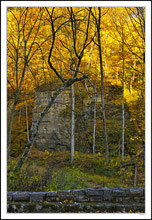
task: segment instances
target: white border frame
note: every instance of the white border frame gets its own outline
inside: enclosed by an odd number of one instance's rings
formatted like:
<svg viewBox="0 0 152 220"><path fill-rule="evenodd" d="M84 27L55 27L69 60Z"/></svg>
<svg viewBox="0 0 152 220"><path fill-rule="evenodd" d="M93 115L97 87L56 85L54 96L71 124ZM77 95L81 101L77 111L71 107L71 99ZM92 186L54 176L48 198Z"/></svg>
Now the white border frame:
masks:
<svg viewBox="0 0 152 220"><path fill-rule="evenodd" d="M151 2L149 1L85 1L1 1L1 49L1 88L1 126L1 147L1 175L2 179L1 192L1 201L2 219L48 219L52 218L57 219L102 219L100 218L109 219L151 219ZM146 205L145 214L134 213L124 214L119 214L115 213L109 214L103 214L99 213L93 214L89 213L81 214L63 214L65 213L51 214L52 213L46 214L42 213L36 214L32 213L18 214L7 214L6 206L7 202L7 198L6 193L7 192L6 185L6 175L7 171L6 164L7 153L6 151L7 147L6 143L7 137L7 115L6 117L7 109L6 101L7 99L7 85L6 81L7 65L7 56L6 49L7 35L6 31L7 17L7 7L11 7L15 6L20 7L24 6L35 7L67 7L65 6L74 7L126 7L137 6L146 7L146 72L146 84L145 82L146 90L146 101L145 105L146 109L145 125L146 137L146 148L145 155L146 167L145 165L146 177L145 191L146 197Z"/></svg>

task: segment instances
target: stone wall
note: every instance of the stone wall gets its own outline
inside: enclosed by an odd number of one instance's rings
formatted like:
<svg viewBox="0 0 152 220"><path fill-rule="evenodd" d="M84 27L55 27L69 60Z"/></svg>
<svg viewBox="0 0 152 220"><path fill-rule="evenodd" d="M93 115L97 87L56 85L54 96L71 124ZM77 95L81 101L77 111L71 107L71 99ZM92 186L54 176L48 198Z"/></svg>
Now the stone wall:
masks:
<svg viewBox="0 0 152 220"><path fill-rule="evenodd" d="M48 112L44 117L41 122L38 129L38 133L34 144L36 148L43 151L46 150L51 151L55 151L66 150L69 148L70 138L70 132L69 134L70 128L69 129L70 124L69 119L66 115L62 116L63 113L66 108L66 106L62 104L58 104L61 103L68 104L70 99L70 95L69 91L65 91L57 97L56 102L59 102L53 105ZM34 123L42 109L47 105L48 101L51 97L52 96L54 91L37 91L36 93L35 102L35 106L32 113L32 122Z"/></svg>
<svg viewBox="0 0 152 220"><path fill-rule="evenodd" d="M98 212L100 213L105 212L110 213L114 212L123 213L131 211L132 212L136 212L145 213L145 192L144 188L89 188L87 189L67 190L61 191L39 192L16 192L8 193L7 198L8 199L7 210L8 213L76 213L81 212L88 213L92 212L93 213Z"/></svg>
<svg viewBox="0 0 152 220"><path fill-rule="evenodd" d="M71 108L71 88L69 88L64 91L58 96L56 101L60 103L54 103L48 112L44 117L41 122L38 129L38 133L34 144L36 148L43 151L47 150L50 152L55 151L70 150L71 136L71 110L65 106L67 105ZM105 87L105 103L106 119L108 120L107 127L108 135L109 139L109 143L114 146L118 146L120 141L121 128L122 118L122 107L120 102L122 94L121 93L121 87L109 85ZM88 116L87 114L82 117L75 113L75 150L80 151L85 153L88 152L92 153L92 143L93 121L93 106L90 110ZM38 116L38 115L47 104L52 95L55 90L54 86L57 84L55 82L54 85L48 86L44 85L39 89L36 90L35 101L35 106L32 113L32 122L34 123ZM104 130L101 124L102 120L101 107L101 95L98 91L96 106L97 115L96 126L101 128L96 130L96 151L104 152ZM76 104L76 110L79 112L87 112L90 106L92 99L86 94L88 93L81 88L75 86L75 91L81 90L80 95L78 91L75 98ZM129 113L125 105L125 123L127 127L130 122Z"/></svg>

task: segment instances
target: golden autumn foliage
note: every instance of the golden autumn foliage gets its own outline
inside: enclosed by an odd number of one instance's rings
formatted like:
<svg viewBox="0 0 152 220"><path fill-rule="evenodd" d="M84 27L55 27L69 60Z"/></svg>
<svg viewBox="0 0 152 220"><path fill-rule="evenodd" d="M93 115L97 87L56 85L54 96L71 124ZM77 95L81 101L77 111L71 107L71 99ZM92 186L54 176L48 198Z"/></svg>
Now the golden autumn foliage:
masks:
<svg viewBox="0 0 152 220"><path fill-rule="evenodd" d="M73 62L74 67L78 64L82 49L85 42L86 36L88 14L89 8L82 7L77 7L73 8L73 14L71 13L71 8L59 7L54 8L53 21L51 21L48 11L51 15L53 8L49 7L47 12L45 8L33 7L16 7L7 9L7 73L8 111L12 106L12 102L21 84L21 88L16 107L13 123L12 146L17 145L17 149L21 148L20 152L13 151L13 155L19 155L22 151L27 140L26 129L27 117L30 128L32 117L32 109L34 105L34 101L35 89L39 86L51 83L59 80L50 67L48 63L48 58L53 39L51 23L53 22L56 35L53 51L51 55L51 61L53 65L63 78L68 79L71 77L71 62ZM133 149L136 153L141 151L140 146L144 144L144 128L145 80L145 45L144 22L144 8L126 7L105 7L101 9L101 26L100 26L103 66L104 86L111 86L120 88L120 95L122 87L122 63L124 57L124 64L125 86L124 92L125 104L129 113L129 121L126 127L126 142L130 142ZM95 19L90 13L90 24L87 41L88 46L84 50L78 74L78 78L84 74L88 75L99 93L101 92L100 71L98 44ZM116 136L114 132L122 125L116 123L112 118L107 120L108 132L112 134L112 138ZM113 104L113 91L109 94L111 98L111 105L122 105L122 98L121 94ZM102 127L101 124L101 117L97 122L97 136ZM78 88L75 94L85 96L85 91L80 92ZM97 8L93 7L91 11L98 17ZM111 152L114 144L110 143ZM92 144L92 136L89 136L89 139ZM76 20L76 25L71 22ZM99 151L98 156L103 156ZM22 74L25 67L25 75ZM26 110L28 105L28 117ZM75 30L75 37L73 34L73 30ZM80 106L76 105L79 111ZM103 145L103 140L99 139ZM76 47L77 54L74 52ZM90 131L93 125L90 125ZM122 44L123 46L123 55L122 52ZM71 53L73 59L71 60ZM92 42L89 43L92 38ZM113 127L112 123L115 123Z"/></svg>
<svg viewBox="0 0 152 220"><path fill-rule="evenodd" d="M16 50L18 48L18 82L20 80L24 59L24 36L27 43L26 55L31 46L28 66L26 70L26 74L22 88L25 92L30 90L33 91L34 87L42 84L51 80L55 77L49 67L47 60L52 38L51 28L49 19L45 9L41 8L18 8L8 9L8 23L7 27L8 43L8 79L11 84L8 83L8 89L12 87L16 88L15 64ZM101 37L102 42L101 42L103 58L104 75L106 79L104 83L109 82L112 84L121 85L122 77L121 78L122 66L121 46L122 38L122 29L125 47L125 78L126 90L128 90L131 82L135 92L143 87L144 79L142 79L143 63L141 59L144 53L144 39L140 37L141 28L139 22L138 23L137 32L128 14L129 13L127 8L102 8ZM67 8L61 8L55 8L54 17L55 15L54 21L55 29L57 30L59 26L65 23L59 31L57 37L54 52L52 56L52 61L55 65L57 69L68 76L69 72L70 58L70 54L68 50L72 47L71 42L72 34L71 27L68 22L69 15ZM97 45L92 43L88 46L84 52L84 56L82 61L81 68L85 73L89 71L91 79L94 79L96 75L98 81L100 78L98 71L99 65ZM76 48L80 51L85 37L86 21L86 16L87 8L74 8L75 18L79 20L77 27L77 39ZM92 17L91 19L91 26L89 32L89 38L93 37L95 33L95 25ZM40 44L43 43L41 47L37 49ZM95 12L98 8L93 8ZM131 8L132 11L137 9ZM76 57L74 62L77 62ZM94 40L96 43L96 36ZM33 54L36 49L36 52Z"/></svg>

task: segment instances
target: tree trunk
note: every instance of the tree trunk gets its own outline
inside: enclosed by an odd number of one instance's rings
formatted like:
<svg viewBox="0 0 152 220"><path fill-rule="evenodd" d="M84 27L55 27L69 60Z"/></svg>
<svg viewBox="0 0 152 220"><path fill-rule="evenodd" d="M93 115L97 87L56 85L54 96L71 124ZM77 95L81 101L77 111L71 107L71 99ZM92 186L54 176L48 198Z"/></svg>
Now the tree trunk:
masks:
<svg viewBox="0 0 152 220"><path fill-rule="evenodd" d="M104 102L104 90L103 75L103 71L102 58L101 43L100 30L101 14L101 10L102 9L98 8L99 12L99 19L97 25L98 42L99 53L100 61L100 66L101 82L101 96L102 108L103 120L104 136L105 149L106 153L106 161L108 164L109 160L109 154L108 143L107 136L106 121L105 111Z"/></svg>
<svg viewBox="0 0 152 220"><path fill-rule="evenodd" d="M144 81L145 75L145 62L143 57L142 71L142 81L143 85L141 89L141 93L143 105L145 106L145 85ZM144 52L144 54L145 54L145 53ZM143 54L143 56L144 56L144 55Z"/></svg>
<svg viewBox="0 0 152 220"><path fill-rule="evenodd" d="M20 106L19 118L19 124L21 121L21 108Z"/></svg>
<svg viewBox="0 0 152 220"><path fill-rule="evenodd" d="M138 186L137 185L137 165L135 163L135 167L134 180L134 187Z"/></svg>
<svg viewBox="0 0 152 220"><path fill-rule="evenodd" d="M26 103L26 119L27 133L27 139L29 142L29 134L28 121L28 115L27 102Z"/></svg>
<svg viewBox="0 0 152 220"><path fill-rule="evenodd" d="M11 140L11 136L13 121L15 111L18 100L18 99L21 89L24 77L26 68L27 66L27 61L25 61L23 70L22 75L20 82L19 89L18 87L16 93L15 98L11 112L9 123L7 134L7 163L9 163L10 151Z"/></svg>
<svg viewBox="0 0 152 220"><path fill-rule="evenodd" d="M122 89L122 161L124 158L124 131L125 125L124 110L124 82L125 84L124 80L125 82L124 75L124 56L123 58L123 74Z"/></svg>
<svg viewBox="0 0 152 220"><path fill-rule="evenodd" d="M10 152L11 138L11 134L13 122L14 115L17 102L15 100L11 111L11 113L9 123L7 135L7 163L9 163Z"/></svg>
<svg viewBox="0 0 152 220"><path fill-rule="evenodd" d="M72 110L73 110L71 114L71 163L73 162L74 156L75 140L75 111L74 113L75 109L75 94L74 85L73 83L71 87L72 99ZM72 54L72 46L70 41L70 51L71 63L70 67L71 73L71 77L75 76L74 75L73 71L74 69L74 62Z"/></svg>
<svg viewBox="0 0 152 220"><path fill-rule="evenodd" d="M89 73L90 65L92 53L94 45L92 43L90 50L88 61L87 69L88 75Z"/></svg>
<svg viewBox="0 0 152 220"><path fill-rule="evenodd" d="M31 149L37 133L38 127L44 116L49 110L52 105L54 102L56 98L65 88L66 87L64 83L53 95L52 98L51 98L46 106L39 115L36 121L33 126L33 129L32 134L25 148L24 152L17 165L15 169L15 171L20 170L22 167L30 151L30 149Z"/></svg>
<svg viewBox="0 0 152 220"><path fill-rule="evenodd" d="M95 93L94 107L94 123L93 136L93 161L94 163L95 149L95 138L96 124L96 95Z"/></svg>
<svg viewBox="0 0 152 220"><path fill-rule="evenodd" d="M76 112L72 111L72 119L71 117L72 122L70 123L72 123L71 128L71 164L73 162L74 156L74 146L75 142L74 144L75 139L74 141L75 127L75 113ZM75 95L74 88L74 84L72 84L72 109L75 110Z"/></svg>
<svg viewBox="0 0 152 220"><path fill-rule="evenodd" d="M121 147L120 140L119 138L119 143L118 144L119 148L118 153L120 158L121 156L120 157L121 153L120 154Z"/></svg>
<svg viewBox="0 0 152 220"><path fill-rule="evenodd" d="M39 125L45 115L49 110L55 101L55 100L62 91L64 91L64 89L70 86L77 81L79 81L83 80L88 77L84 75L85 76L83 76L79 78L70 79L68 80L60 86L60 87L53 95L49 100L47 105L46 105L42 111L38 116L36 121L33 126L33 130L29 140L26 146L22 156L21 157L16 166L14 172L19 171L22 167L27 158L28 155L33 145L34 141L35 140L38 128Z"/></svg>

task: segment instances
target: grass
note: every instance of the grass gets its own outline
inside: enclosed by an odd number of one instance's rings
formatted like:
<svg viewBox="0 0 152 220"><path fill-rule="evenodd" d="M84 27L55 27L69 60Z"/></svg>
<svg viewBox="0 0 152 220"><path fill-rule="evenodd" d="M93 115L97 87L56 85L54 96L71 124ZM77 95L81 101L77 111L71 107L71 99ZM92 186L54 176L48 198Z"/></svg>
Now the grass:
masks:
<svg viewBox="0 0 152 220"><path fill-rule="evenodd" d="M18 190L23 191L44 191L59 190L74 189L94 187L133 187L134 181L134 171L131 166L123 167L121 160L117 157L110 158L109 164L106 164L104 157L99 153L95 155L94 164L93 162L91 154L83 154L76 151L75 154L75 158L72 164L70 162L70 152L66 151L50 153L46 151L42 152L34 148L33 148L21 172L15 176L12 171L8 177L8 191L14 191ZM144 171L141 165L137 180L141 182L137 182L137 186L144 186ZM132 159L129 157L125 157L125 162L129 161ZM19 159L20 158L12 159L12 164Z"/></svg>

